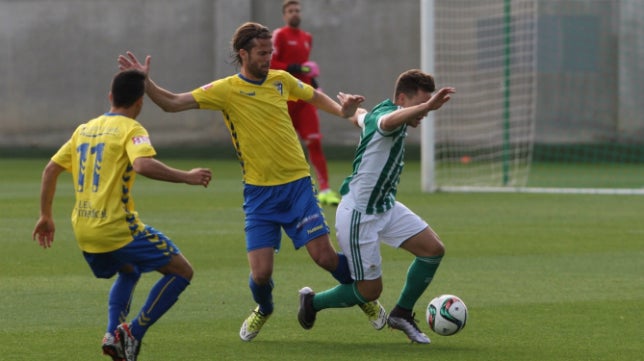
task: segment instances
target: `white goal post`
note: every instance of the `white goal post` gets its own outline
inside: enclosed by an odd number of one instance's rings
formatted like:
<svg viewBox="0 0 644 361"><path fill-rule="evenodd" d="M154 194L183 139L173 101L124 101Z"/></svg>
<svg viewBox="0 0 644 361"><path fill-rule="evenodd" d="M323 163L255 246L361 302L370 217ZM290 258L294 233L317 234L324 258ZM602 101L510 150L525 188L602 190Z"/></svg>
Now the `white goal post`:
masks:
<svg viewBox="0 0 644 361"><path fill-rule="evenodd" d="M644 60L644 35L644 8L635 0L600 0L589 2L567 0L421 0L421 68L435 76L437 87L452 86L457 90L452 100L437 112L432 112L423 122L421 144L421 187L424 192L449 191L630 194L644 194L644 117L633 101L633 94L642 94L644 87ZM614 28L619 32L615 46Z"/></svg>

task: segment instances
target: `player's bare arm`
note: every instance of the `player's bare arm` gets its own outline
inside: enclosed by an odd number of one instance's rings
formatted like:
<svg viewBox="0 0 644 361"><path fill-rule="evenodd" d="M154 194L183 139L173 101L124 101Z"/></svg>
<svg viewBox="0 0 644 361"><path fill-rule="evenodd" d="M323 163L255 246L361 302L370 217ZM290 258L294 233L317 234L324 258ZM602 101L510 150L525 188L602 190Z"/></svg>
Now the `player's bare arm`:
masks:
<svg viewBox="0 0 644 361"><path fill-rule="evenodd" d="M191 109L197 109L200 107L190 92L180 93L173 93L157 85L149 76L151 56L146 56L144 63L141 63L132 52L127 51L125 55L119 55L118 62L120 70L135 69L139 70L146 74L146 93L154 103L158 105L162 109L167 112L178 112Z"/></svg>
<svg viewBox="0 0 644 361"><path fill-rule="evenodd" d="M210 170L205 168L195 168L188 171L179 170L168 166L164 163L151 157L140 157L134 160L133 165L135 172L152 179L176 183L185 183L191 185L200 185L207 187L212 178L212 174Z"/></svg>
<svg viewBox="0 0 644 361"><path fill-rule="evenodd" d="M451 96L455 91L454 88L449 87L445 87L436 92L425 102L415 105L402 108L383 116L380 122L380 128L385 131L391 131L398 128L405 123L413 127L417 127L421 119L425 117L429 112L439 109L445 103L450 100Z"/></svg>
<svg viewBox="0 0 644 361"><path fill-rule="evenodd" d="M53 201L56 189L57 180L59 176L65 169L51 160L44 169L42 178L40 204L40 216L34 228L32 235L32 239L38 241L40 246L44 248L50 248L54 240L55 228L52 212Z"/></svg>
<svg viewBox="0 0 644 361"><path fill-rule="evenodd" d="M360 104L364 101L364 97L360 95L355 95L340 93L339 92L338 97L340 104L336 102L324 93L315 90L312 100L311 98L308 102L312 104L317 108L328 113L339 117L348 118L354 115Z"/></svg>

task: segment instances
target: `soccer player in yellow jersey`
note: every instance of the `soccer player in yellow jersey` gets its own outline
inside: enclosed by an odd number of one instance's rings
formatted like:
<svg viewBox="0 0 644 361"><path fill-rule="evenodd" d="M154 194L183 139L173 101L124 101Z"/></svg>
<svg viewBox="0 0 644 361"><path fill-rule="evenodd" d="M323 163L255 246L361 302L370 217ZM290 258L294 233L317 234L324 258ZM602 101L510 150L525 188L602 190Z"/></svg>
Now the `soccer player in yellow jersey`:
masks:
<svg viewBox="0 0 644 361"><path fill-rule="evenodd" d="M272 50L271 31L261 24L249 22L238 27L231 40L236 62L240 65L240 73L211 82L192 91L176 94L160 87L148 76L146 83L146 92L151 99L165 111L176 112L191 109L217 110L222 112L243 170L246 247L250 268L249 287L257 306L243 323L239 333L242 341L252 341L273 311L272 276L275 251L280 249L282 228L291 239L296 250L305 247L313 260L342 283L352 283L346 256L337 253L330 242L328 226L316 197L316 191L311 179L310 169L288 113L287 101L301 99L328 113L345 118L351 117L365 98L357 95L338 94L341 105L284 71L270 69ZM148 74L150 66L150 56L141 64L131 51L117 58L121 69L138 69ZM363 308L372 321L377 320L377 328L384 326L385 319L378 302L371 302Z"/></svg>
<svg viewBox="0 0 644 361"><path fill-rule="evenodd" d="M131 192L136 174L163 181L208 186L212 176L210 170L201 167L186 171L172 168L153 158L156 154L146 130L135 120L142 108L146 74L137 70L119 72L113 79L109 98L112 104L110 111L79 126L46 166L42 176L40 217L35 225L33 236L44 249L52 246L55 230L52 209L58 176L64 171L72 172L75 195L75 205L71 216L74 234L87 262L97 278L109 278L118 274L109 294L107 327L103 342L103 352L114 360L136 360L142 338L149 327L168 311L189 284L193 274L193 268L172 241L160 232L141 221L135 209ZM152 288L138 316L129 323L120 323L128 314L134 289L142 273L156 271L164 275Z"/></svg>

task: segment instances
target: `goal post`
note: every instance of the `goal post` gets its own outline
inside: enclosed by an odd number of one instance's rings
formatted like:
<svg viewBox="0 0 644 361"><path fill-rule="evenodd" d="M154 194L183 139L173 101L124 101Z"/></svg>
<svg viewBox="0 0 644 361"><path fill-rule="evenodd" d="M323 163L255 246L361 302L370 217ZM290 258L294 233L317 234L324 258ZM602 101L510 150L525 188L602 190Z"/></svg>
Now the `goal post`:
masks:
<svg viewBox="0 0 644 361"><path fill-rule="evenodd" d="M423 69L434 74L438 86L452 86L457 89L453 100L423 123L422 149L423 191L445 190L449 187L500 186L525 187L530 161L534 119L535 62L536 30L534 1L488 0L456 0L444 1L422 0L421 5L421 60Z"/></svg>
<svg viewBox="0 0 644 361"><path fill-rule="evenodd" d="M437 87L452 86L457 89L452 101L423 121L421 143L421 186L423 191L463 191L644 194L644 113L634 105L642 90L644 82L644 7L635 0L601 0L590 2L570 0L421 0L421 67L435 76Z"/></svg>
<svg viewBox="0 0 644 361"><path fill-rule="evenodd" d="M436 188L435 169L436 171L435 156L435 130L434 113L430 111L421 124L421 189L425 192L434 192ZM421 32L420 36L421 42L421 67L426 73L435 74L434 63L434 49L435 51L434 36L435 31L434 24L434 0L421 0Z"/></svg>

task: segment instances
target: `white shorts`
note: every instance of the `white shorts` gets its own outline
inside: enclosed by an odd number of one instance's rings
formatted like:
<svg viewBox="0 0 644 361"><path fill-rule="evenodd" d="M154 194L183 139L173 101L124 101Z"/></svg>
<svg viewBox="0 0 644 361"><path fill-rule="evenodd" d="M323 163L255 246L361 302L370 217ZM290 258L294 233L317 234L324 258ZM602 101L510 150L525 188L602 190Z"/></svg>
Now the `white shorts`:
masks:
<svg viewBox="0 0 644 361"><path fill-rule="evenodd" d="M393 208L386 212L381 214L370 215L358 212L351 207L349 202L345 202L343 198L336 211L336 236L340 247L347 258L353 280L373 280L382 276L382 260L380 249L381 242L395 248L399 247L405 241L427 228L428 224L400 202L396 202Z"/></svg>

